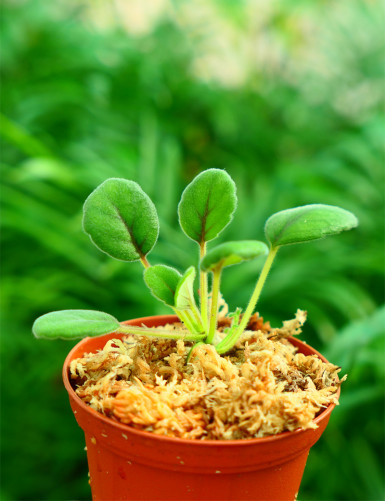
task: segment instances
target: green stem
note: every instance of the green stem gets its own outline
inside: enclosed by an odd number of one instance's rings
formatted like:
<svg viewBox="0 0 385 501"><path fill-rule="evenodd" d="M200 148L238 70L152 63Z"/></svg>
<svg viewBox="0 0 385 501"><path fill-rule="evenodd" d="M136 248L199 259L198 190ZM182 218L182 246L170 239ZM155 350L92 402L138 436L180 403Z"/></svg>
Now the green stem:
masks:
<svg viewBox="0 0 385 501"><path fill-rule="evenodd" d="M151 266L146 257L146 256L142 255L144 256L141 256L140 261L141 259L141 262L146 269L150 267L151 267Z"/></svg>
<svg viewBox="0 0 385 501"><path fill-rule="evenodd" d="M191 332L193 334L198 334L202 331L201 330L197 324L195 322L191 315L191 312L188 310L184 310L173 308L175 312L182 321Z"/></svg>
<svg viewBox="0 0 385 501"><path fill-rule="evenodd" d="M216 331L217 323L218 303L220 287L221 274L222 268L218 267L213 270L213 281L212 290L211 305L210 320L209 331L208 336L206 342L212 345Z"/></svg>
<svg viewBox="0 0 385 501"><path fill-rule="evenodd" d="M201 315L195 303L195 302L191 303L190 302L191 311L194 317L196 323L201 327L202 327L202 330L205 330L203 329L202 320Z"/></svg>
<svg viewBox="0 0 385 501"><path fill-rule="evenodd" d="M236 330L220 342L216 347L217 352L221 354L225 353L231 349L234 345L247 326L251 316L254 310L271 267L278 250L279 246L271 247L268 255L248 305L240 323Z"/></svg>
<svg viewBox="0 0 385 501"><path fill-rule="evenodd" d="M201 314L203 326L206 333L208 330L208 311L207 307L208 303L208 292L207 273L201 270L200 271L200 298ZM200 245L200 260L202 260L206 253L206 242L202 242Z"/></svg>
<svg viewBox="0 0 385 501"><path fill-rule="evenodd" d="M196 334L188 333L181 331L170 331L166 329L153 329L141 327L124 325L118 328L115 332L122 334L131 334L145 336L154 337L164 339L181 339L185 341L199 341L204 339L205 334Z"/></svg>

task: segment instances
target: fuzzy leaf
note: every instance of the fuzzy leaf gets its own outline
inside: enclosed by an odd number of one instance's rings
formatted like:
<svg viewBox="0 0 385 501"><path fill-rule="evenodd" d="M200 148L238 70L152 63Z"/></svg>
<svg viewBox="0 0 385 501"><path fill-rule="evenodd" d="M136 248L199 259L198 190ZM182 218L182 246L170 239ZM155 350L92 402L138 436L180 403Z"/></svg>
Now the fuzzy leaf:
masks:
<svg viewBox="0 0 385 501"><path fill-rule="evenodd" d="M85 202L83 210L83 228L90 237L93 243L102 251L119 260L128 261L135 261L145 256L153 247L156 243L159 231L159 225L157 213L154 204L136 182L118 178L112 178L107 180L92 192Z"/></svg>
<svg viewBox="0 0 385 501"><path fill-rule="evenodd" d="M335 206L315 204L285 210L277 213L271 216L267 221L265 225L265 234L272 247L275 247L309 241L340 233L340 232L352 229L358 225L358 220L351 212Z"/></svg>
<svg viewBox="0 0 385 501"><path fill-rule="evenodd" d="M118 320L106 313L98 311L88 310L62 310L48 313L36 319L32 328L33 334L38 338L54 339L58 338L69 339L83 338L88 336L92 337L113 332L120 327Z"/></svg>
<svg viewBox="0 0 385 501"><path fill-rule="evenodd" d="M170 306L174 307L174 298L177 287L182 275L174 268L164 265L155 265L148 268L144 272L144 280L153 295L158 299Z"/></svg>
<svg viewBox="0 0 385 501"><path fill-rule="evenodd" d="M237 204L236 187L232 179L224 170L216 169L209 169L198 175L185 189L178 207L179 220L181 228L189 238L196 241L200 244L214 239L231 221Z"/></svg>
<svg viewBox="0 0 385 501"><path fill-rule="evenodd" d="M194 288L194 282L196 274L195 266L190 266L186 271L180 279L176 289L175 296L175 307L178 309L192 309L192 305L195 305Z"/></svg>
<svg viewBox="0 0 385 501"><path fill-rule="evenodd" d="M214 248L208 251L206 255L201 262L200 266L203 271L212 271L216 268L221 268L237 264L243 261L253 259L268 253L268 248L265 243L258 241L233 241L221 244Z"/></svg>

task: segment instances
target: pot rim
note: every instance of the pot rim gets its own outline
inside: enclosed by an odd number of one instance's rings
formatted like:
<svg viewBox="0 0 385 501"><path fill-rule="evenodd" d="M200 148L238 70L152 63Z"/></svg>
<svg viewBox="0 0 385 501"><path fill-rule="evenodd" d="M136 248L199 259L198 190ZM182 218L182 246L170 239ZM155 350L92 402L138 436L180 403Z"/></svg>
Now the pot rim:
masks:
<svg viewBox="0 0 385 501"><path fill-rule="evenodd" d="M89 406L77 395L72 386L69 377L69 365L72 360L73 352L78 349L81 344L86 345L89 340L96 339L93 337L86 337L77 343L69 352L64 362L62 374L64 385L70 397L74 399L77 403L85 412L89 413L106 425L116 428L116 430L126 434L129 433L141 437L151 438L160 443L169 442L167 443L190 444L199 445L203 447L222 446L231 447L240 446L245 447L253 445L257 443L265 443L274 442L289 437L293 437L313 430L312 428L302 429L299 428L293 431L287 431L277 434L269 436L246 439L230 440L203 440L185 439L160 435L148 431L140 430L119 422L102 414ZM132 319L132 321L143 323L155 318L166 323L171 323L179 318L175 315L157 315ZM323 362L328 362L326 358L305 342L291 336L286 338L297 347L302 346L308 346ZM328 417L336 406L336 404L330 404L312 421L316 424ZM335 396L339 399L340 395L340 386ZM122 323L131 323L131 320ZM106 334L105 336L111 336L111 334ZM103 338L104 336L98 336L98 338ZM123 334L117 334L118 337Z"/></svg>

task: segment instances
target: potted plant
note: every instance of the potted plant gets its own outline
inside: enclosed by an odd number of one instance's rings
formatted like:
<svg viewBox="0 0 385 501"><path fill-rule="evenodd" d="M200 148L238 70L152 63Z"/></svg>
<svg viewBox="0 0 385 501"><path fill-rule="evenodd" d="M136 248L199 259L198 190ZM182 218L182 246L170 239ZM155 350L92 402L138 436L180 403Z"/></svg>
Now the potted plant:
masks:
<svg viewBox="0 0 385 501"><path fill-rule="evenodd" d="M106 180L88 197L84 205L83 227L95 245L113 258L125 261L140 261L144 269L144 280L153 295L171 308L174 315L149 317L120 322L107 313L87 310L71 310L52 312L37 318L32 329L37 338L83 338L68 355L63 368L63 378L76 419L85 434L93 500L294 500L297 494L310 447L317 441L327 424L331 411L338 402L340 380L338 376L339 368L331 364L312 348L291 336L300 333L307 314L299 309L295 319L284 323L282 328L273 328L254 311L264 283L278 251L283 246L319 239L357 226L357 219L352 213L335 206L316 204L288 209L272 215L265 224L267 243L251 240L223 243L208 250L207 243L217 237L231 221L237 204L235 183L224 170L210 169L198 175L184 190L178 209L180 226L187 236L197 242L199 250L199 303L195 291L196 268L192 265L184 273L163 264L150 264L148 257L158 238L159 224L154 204L136 182L115 178ZM220 292L221 275L224 268L263 256L267 257L247 307L229 314Z"/></svg>

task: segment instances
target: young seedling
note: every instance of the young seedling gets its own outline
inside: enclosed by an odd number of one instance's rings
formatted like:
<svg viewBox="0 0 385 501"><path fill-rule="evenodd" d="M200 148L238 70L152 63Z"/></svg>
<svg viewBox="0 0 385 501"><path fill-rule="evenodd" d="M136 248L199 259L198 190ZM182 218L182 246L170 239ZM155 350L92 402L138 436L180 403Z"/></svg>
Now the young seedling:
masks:
<svg viewBox="0 0 385 501"><path fill-rule="evenodd" d="M113 316L99 311L83 310L67 310L48 313L38 318L32 327L35 337L51 339L58 338L71 339L101 335L112 332L182 340L214 345L219 354L224 354L231 350L247 326L255 308L268 274L279 248L283 246L318 239L354 228L359 223L352 213L338 207L318 204L304 206L282 211L270 216L265 225L265 234L269 246L262 242L250 240L224 243L207 251L207 243L217 237L231 221L237 204L236 187L230 176L224 170L210 169L198 175L185 189L178 207L180 225L185 234L199 245L199 278L200 300L198 308L195 298L194 283L197 272L194 266L189 267L183 274L171 267L161 264L151 265L147 257L157 241L159 230L159 223L155 206L137 183L123 179L113 178L102 183L87 199L84 205L83 227L93 243L102 251L116 259L129 262L140 261L144 268L144 280L153 295L172 309L186 328L178 330L158 329L122 325ZM221 340L216 336L221 277L223 268L268 255L244 314L238 308L232 316L232 326L225 331L225 337ZM208 273L213 275L210 300L209 301Z"/></svg>

